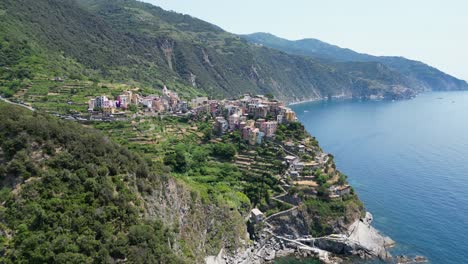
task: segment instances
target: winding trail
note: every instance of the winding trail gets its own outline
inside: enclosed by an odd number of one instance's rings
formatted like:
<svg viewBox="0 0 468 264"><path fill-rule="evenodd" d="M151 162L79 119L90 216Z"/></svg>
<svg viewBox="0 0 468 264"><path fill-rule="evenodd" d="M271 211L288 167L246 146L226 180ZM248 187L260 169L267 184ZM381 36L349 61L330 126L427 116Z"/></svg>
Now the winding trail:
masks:
<svg viewBox="0 0 468 264"><path fill-rule="evenodd" d="M284 181L280 180L283 185L280 185L279 186L283 192L282 193L278 195L273 197L272 199L279 202L293 207L289 208L291 209L284 210L271 215L266 218L265 218L264 222L265 222L270 226L274 226L266 221L268 221L270 219L279 215L285 214L292 211L297 209L299 207L297 206L292 204L279 199L279 198L284 196L287 195L287 192L283 187L284 184L285 185Z"/></svg>
<svg viewBox="0 0 468 264"><path fill-rule="evenodd" d="M286 153L297 158L298 158L298 156L292 152L288 150L282 145L275 142L272 143L278 146L283 149Z"/></svg>
<svg viewBox="0 0 468 264"><path fill-rule="evenodd" d="M295 206L291 208L277 213L271 215L264 220L265 221L267 221L272 218L280 215L288 213L297 209L298 207L299 206Z"/></svg>
<svg viewBox="0 0 468 264"><path fill-rule="evenodd" d="M35 111L36 110L32 107L22 104L13 102L8 100L9 99L4 98L1 96L0 95L0 100L5 102L6 103L13 105L19 106L27 109L31 111Z"/></svg>
<svg viewBox="0 0 468 264"><path fill-rule="evenodd" d="M266 230L269 234L278 239L287 242L294 244L300 249L301 249L313 252L315 254L319 257L319 259L325 263L330 263L329 256L329 252L312 246L312 247L301 242L296 239L291 239L281 236L274 234L272 231Z"/></svg>

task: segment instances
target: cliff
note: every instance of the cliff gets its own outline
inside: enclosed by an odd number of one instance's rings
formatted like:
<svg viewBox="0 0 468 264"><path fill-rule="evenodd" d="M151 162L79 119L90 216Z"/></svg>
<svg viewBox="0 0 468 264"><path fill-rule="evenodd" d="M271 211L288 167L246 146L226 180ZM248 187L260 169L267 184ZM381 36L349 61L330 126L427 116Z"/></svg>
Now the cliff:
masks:
<svg viewBox="0 0 468 264"><path fill-rule="evenodd" d="M227 205L203 202L198 194L186 183L168 177L166 181L159 182L149 195L144 195L145 207L145 218L150 219L160 219L165 225L175 227L177 231L175 235L179 243L172 249L181 254L187 254L198 263L202 263L205 256L217 254L221 248L231 252L244 248L248 243L249 239L243 216L237 211L231 211Z"/></svg>

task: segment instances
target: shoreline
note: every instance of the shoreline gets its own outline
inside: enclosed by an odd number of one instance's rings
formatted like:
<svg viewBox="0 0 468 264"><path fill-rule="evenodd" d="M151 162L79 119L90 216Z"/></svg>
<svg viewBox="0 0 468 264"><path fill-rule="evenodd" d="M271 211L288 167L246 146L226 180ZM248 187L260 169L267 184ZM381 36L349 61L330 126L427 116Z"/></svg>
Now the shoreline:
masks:
<svg viewBox="0 0 468 264"><path fill-rule="evenodd" d="M377 259L385 261L396 260L390 254L389 249L396 244L393 240L376 229L372 225L372 216L368 211L365 217L357 220L349 226L346 232L339 234L334 234L322 237L303 239L292 239L277 235L267 228L261 231L259 237L252 245L246 248L236 250L235 254L230 254L223 249L215 256L208 256L204 259L206 264L258 264L271 263L280 258L313 259L326 264L340 263L347 259L355 257L362 260Z"/></svg>
<svg viewBox="0 0 468 264"><path fill-rule="evenodd" d="M419 92L409 97L393 99L389 98L355 98L351 96L332 96L331 100L350 100L371 101L392 101L411 100L423 94L432 93L456 92L466 92L468 91L463 91L456 90L452 91L427 91ZM296 101L293 101L289 102L285 100L287 106L293 106L308 103L323 101L330 100L327 98L320 97L322 98L314 98Z"/></svg>
<svg viewBox="0 0 468 264"><path fill-rule="evenodd" d="M324 98L314 98L312 99L301 100L299 101L287 102L286 104L289 106L301 104L312 102L315 102L327 100Z"/></svg>
<svg viewBox="0 0 468 264"><path fill-rule="evenodd" d="M319 97L321 98L314 98L296 101L289 102L285 101L288 106L290 106L308 103L315 102L333 100L349 100L356 99L351 96L337 95L336 96L332 96L329 100L329 98ZM368 99L371 100L376 100L374 99Z"/></svg>

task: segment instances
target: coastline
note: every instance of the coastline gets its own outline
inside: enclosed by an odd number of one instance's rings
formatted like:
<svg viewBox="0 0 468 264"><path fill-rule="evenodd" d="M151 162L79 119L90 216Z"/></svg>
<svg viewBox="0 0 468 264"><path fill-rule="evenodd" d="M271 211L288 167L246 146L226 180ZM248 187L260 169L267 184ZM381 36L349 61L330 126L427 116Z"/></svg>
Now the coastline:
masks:
<svg viewBox="0 0 468 264"><path fill-rule="evenodd" d="M273 263L276 259L284 257L292 257L318 260L322 263L330 264L337 263L342 263L345 258L356 257L363 259L376 259L387 260L392 258L387 248L392 247L395 243L392 239L382 234L371 225L373 217L370 213L365 211L359 216L354 216L354 220L347 224L341 223L335 223L339 225L342 224L342 228L336 229L334 233L319 237L312 237L307 229L301 229L305 232L295 232L304 227L302 224L306 220L296 205L296 206L288 210L273 215L263 220L261 227L254 235L255 239L252 240L252 244L245 243L246 246L233 251L223 249L215 256L207 256L204 261L208 264L253 264ZM304 100L300 102L295 102L294 104L327 100L323 98L319 99L315 98L310 100ZM276 217L281 218L278 223L271 222L271 217ZM341 97L333 99L342 100L353 99L348 97ZM282 231L275 227L281 227ZM292 222L288 221L289 218Z"/></svg>
<svg viewBox="0 0 468 264"><path fill-rule="evenodd" d="M297 105L308 103L315 102L330 100L351 100L355 99L357 100L376 101L380 101L387 100L391 101L400 100L408 100L413 99L419 95L430 91L423 91L421 92L416 92L413 94L406 95L402 95L398 94L399 96L388 98L382 95L371 95L370 97L358 98L348 95L339 95L331 96L331 98L325 98L323 97L306 99L302 100L292 101L290 102L286 100L285 101L288 106L292 106ZM433 92L435 91L431 91L429 92Z"/></svg>
<svg viewBox="0 0 468 264"><path fill-rule="evenodd" d="M445 131L439 134L425 135L422 139L418 136L404 134L411 131L431 129L432 120L441 120L438 127L458 127L458 131L466 131L458 122L466 106L466 91L427 91L419 94L411 100L372 102L347 101L342 103L320 103L291 107L298 112L299 118L323 145L324 149L332 153L341 153L337 158L337 165L347 173L366 207L376 216L374 224L383 232L398 241L398 245L391 251L394 256L406 255L413 259L418 256L424 256L433 263L459 263L463 253L457 253L458 256L449 256L454 252L460 252L461 246L451 246L449 241L457 241L457 230L465 229L455 224L447 228L437 226L438 221L430 217L434 212L442 212L446 215L450 215L452 220L443 220L444 226L457 219L457 203L450 200L446 201L436 197L429 205L425 199L418 200L437 185L447 188L453 184L447 182L430 184L426 187L419 189L418 185L423 178L432 181L436 176L435 171L441 171L450 166L455 169L449 169L453 181L461 179L460 170L463 166L457 160L451 161L444 165L437 163L448 157L448 152L436 152L435 148L440 149L453 145L455 156L462 156L465 151L458 145L466 142L466 135L457 132ZM342 122L362 124L362 127L357 125L345 131L338 132ZM423 119L427 116L431 116L431 122L427 120L421 124L412 124L413 120ZM425 161L434 164L420 171L418 165ZM392 199L383 199L380 194L389 192ZM388 151L382 156L378 155L382 148ZM457 194L457 200L467 199L463 195ZM361 143L357 150L355 141L356 137ZM415 171L407 179L406 171ZM418 191L400 194L404 190L414 190ZM456 135L452 138L445 140L445 135ZM437 242L437 246L430 242L428 238ZM445 115L449 112L454 113L454 117ZM426 142L430 142L431 147L425 148ZM392 159L401 153L405 156ZM406 113L404 118L400 117L401 113ZM437 197L444 197L436 191ZM406 201L411 201L406 204L400 205ZM339 139L339 147L335 142ZM353 152L358 155L353 158ZM442 240L439 235L445 236ZM407 222L408 217L412 218ZM451 210L455 210L452 215ZM385 201L392 200L396 202Z"/></svg>
<svg viewBox="0 0 468 264"><path fill-rule="evenodd" d="M285 103L289 106L302 104L311 102L315 102L322 101L326 100L326 98L314 98L310 99L303 100L297 101L287 102Z"/></svg>
<svg viewBox="0 0 468 264"><path fill-rule="evenodd" d="M296 240L277 235L267 228L261 231L259 239L255 241L253 245L243 249L239 249L232 255L221 249L217 256L208 256L204 259L206 264L256 264L271 263L277 259L287 257L308 260L316 260L326 264L342 263L346 259L353 257L357 257L364 260L373 259L379 259L384 261L388 261L393 259L388 250L395 245L395 242L390 238L382 234L371 225L372 221L372 215L367 212L365 217L361 219L357 219L343 234L334 234L323 237Z"/></svg>
<svg viewBox="0 0 468 264"><path fill-rule="evenodd" d="M322 97L316 98L312 98L303 100L299 100L290 102L286 101L286 104L289 106L297 105L306 103L323 101L330 100L349 100L353 99L353 97L348 95L336 95L329 98ZM376 100L374 99L368 99L371 100Z"/></svg>

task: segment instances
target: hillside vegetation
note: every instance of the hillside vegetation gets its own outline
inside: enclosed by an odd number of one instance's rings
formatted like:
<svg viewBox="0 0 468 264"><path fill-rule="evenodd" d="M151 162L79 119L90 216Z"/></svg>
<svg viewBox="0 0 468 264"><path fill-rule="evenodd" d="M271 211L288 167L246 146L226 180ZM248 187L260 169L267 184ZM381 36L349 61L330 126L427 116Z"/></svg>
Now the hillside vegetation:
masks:
<svg viewBox="0 0 468 264"><path fill-rule="evenodd" d="M100 81L110 83L122 83L150 88L165 85L189 97L201 94L217 97L234 96L247 92L263 94L272 93L278 98L293 101L331 96L362 97L390 92L395 85L408 86L408 79L385 66L380 66L378 74L366 72L368 68L357 64L350 69L303 56L293 55L249 43L238 36L226 32L216 26L189 16L166 11L158 7L132 0L5 0L0 3L0 93L6 96L16 96L20 100L29 101L22 96L39 83L57 77L78 82L85 81Z"/></svg>
<svg viewBox="0 0 468 264"><path fill-rule="evenodd" d="M29 262L43 263L113 263L125 259L130 263L202 263L205 256L218 254L222 248L231 253L249 247L248 226L245 220L253 207L260 208L268 216L290 209L294 205L274 198L285 193L280 179L287 169L282 161L287 153L279 145L283 139L306 140L311 148L320 151L318 144L299 123L280 126L277 140L252 147L242 140L239 133L231 133L217 139L212 133L212 121L195 120L177 117L157 117L116 122L96 122L92 125L106 134L69 121L62 121L44 114L9 105L1 102L0 110L0 262L5 263ZM341 200L330 201L327 197L327 189L333 181L346 182L345 176L335 171L332 159L324 172L316 172L320 185L318 198L304 194L311 191L308 187L294 187L288 194L304 202L300 209L302 217L289 223L277 221L278 231L288 226L295 230L304 222L303 234L326 235L342 231L363 213L363 205L354 193Z"/></svg>
<svg viewBox="0 0 468 264"><path fill-rule="evenodd" d="M144 220L141 216L144 206L137 189L133 187L138 179L156 177L151 171L151 164L125 149L107 140L97 131L92 132L76 124L61 121L38 114L32 114L26 110L0 103L0 203L0 230L1 234L0 263L106 263L126 259L131 263L179 263L183 261L170 249L174 241L174 230L166 227L158 220Z"/></svg>

